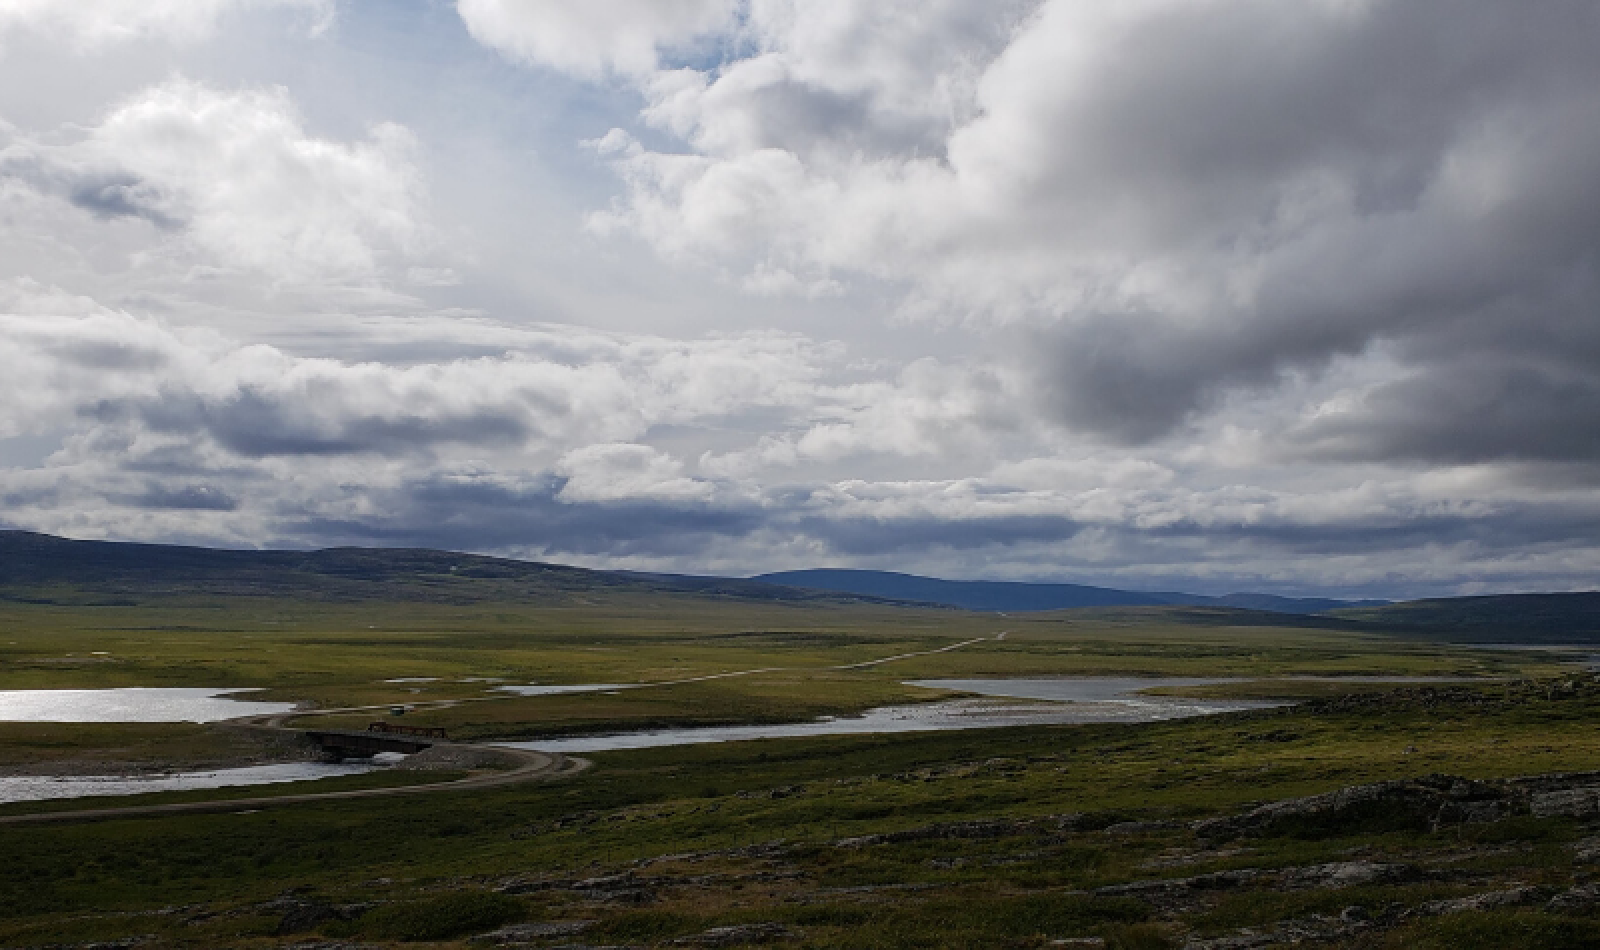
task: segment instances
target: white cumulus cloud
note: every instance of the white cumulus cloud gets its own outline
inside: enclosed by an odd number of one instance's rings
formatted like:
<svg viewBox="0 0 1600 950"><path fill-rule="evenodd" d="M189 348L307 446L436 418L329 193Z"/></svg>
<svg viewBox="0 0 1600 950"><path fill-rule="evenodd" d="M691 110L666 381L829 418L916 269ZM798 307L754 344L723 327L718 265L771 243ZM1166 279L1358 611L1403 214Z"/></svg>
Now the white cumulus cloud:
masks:
<svg viewBox="0 0 1600 950"><path fill-rule="evenodd" d="M23 137L0 151L0 175L60 198L101 219L142 219L158 230L156 252L182 255L177 265L256 274L273 281L297 283L368 279L427 242L422 183L413 160L414 141L406 128L388 123L374 125L364 140L339 142L311 134L286 90L276 87L226 90L186 79L175 79L135 93L71 143L57 145Z"/></svg>

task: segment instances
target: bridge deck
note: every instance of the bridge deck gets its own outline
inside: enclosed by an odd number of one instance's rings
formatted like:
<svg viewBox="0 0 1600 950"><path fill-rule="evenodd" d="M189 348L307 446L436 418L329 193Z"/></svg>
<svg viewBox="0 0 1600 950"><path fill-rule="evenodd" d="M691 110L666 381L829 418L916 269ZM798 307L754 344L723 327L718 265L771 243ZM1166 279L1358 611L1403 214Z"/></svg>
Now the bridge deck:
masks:
<svg viewBox="0 0 1600 950"><path fill-rule="evenodd" d="M435 738L401 734L362 731L326 730L306 730L303 734L328 752L343 756L366 757L379 752L391 752L410 754L426 749L441 741Z"/></svg>

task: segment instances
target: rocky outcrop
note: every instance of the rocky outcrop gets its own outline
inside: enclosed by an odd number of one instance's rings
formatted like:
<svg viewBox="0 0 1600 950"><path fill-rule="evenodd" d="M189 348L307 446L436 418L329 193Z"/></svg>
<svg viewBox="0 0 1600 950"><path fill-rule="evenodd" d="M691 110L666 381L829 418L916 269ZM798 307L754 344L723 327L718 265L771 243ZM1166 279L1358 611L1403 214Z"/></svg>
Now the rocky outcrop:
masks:
<svg viewBox="0 0 1600 950"><path fill-rule="evenodd" d="M595 925L594 920L569 920L512 925L472 937L468 942L475 946L502 947L517 947L535 944L552 938L576 936Z"/></svg>
<svg viewBox="0 0 1600 950"><path fill-rule="evenodd" d="M1508 889L1486 892L1461 898L1431 901L1414 908L1407 916L1438 916L1459 913L1481 911L1535 903L1541 896L1541 890L1533 887L1517 887Z"/></svg>
<svg viewBox="0 0 1600 950"><path fill-rule="evenodd" d="M780 923L765 922L717 927L709 929L699 934L674 940L672 944L682 946L715 947L735 946L798 939L800 935Z"/></svg>
<svg viewBox="0 0 1600 950"><path fill-rule="evenodd" d="M1338 833L1409 828L1432 829L1447 825L1500 820L1517 811L1524 796L1508 786L1443 775L1414 778L1345 787L1328 793L1267 803L1240 815L1203 820L1191 826L1203 838L1222 839L1282 833Z"/></svg>

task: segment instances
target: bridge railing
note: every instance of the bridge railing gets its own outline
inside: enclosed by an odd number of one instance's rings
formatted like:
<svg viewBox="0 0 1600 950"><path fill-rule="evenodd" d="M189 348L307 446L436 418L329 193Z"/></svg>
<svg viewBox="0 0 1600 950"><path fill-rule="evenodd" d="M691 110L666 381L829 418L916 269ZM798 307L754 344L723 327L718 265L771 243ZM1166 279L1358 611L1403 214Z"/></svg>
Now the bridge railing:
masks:
<svg viewBox="0 0 1600 950"><path fill-rule="evenodd" d="M419 727L400 725L378 721L370 723L366 731L373 733L413 736L441 739L447 739L446 729L436 727Z"/></svg>

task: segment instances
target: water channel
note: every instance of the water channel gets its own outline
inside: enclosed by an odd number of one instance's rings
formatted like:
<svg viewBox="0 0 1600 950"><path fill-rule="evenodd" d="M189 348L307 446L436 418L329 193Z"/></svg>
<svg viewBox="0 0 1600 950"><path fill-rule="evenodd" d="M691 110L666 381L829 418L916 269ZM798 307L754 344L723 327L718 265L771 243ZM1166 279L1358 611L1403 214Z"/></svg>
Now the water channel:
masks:
<svg viewBox="0 0 1600 950"><path fill-rule="evenodd" d="M501 743L508 747L570 753L649 748L758 739L977 729L1029 725L1151 722L1282 705L1276 702L1198 699L1145 694L1151 688L1199 686L1239 681L1225 678L1123 677L1087 677L938 679L907 681L907 685L972 694L978 696L876 708L855 716L824 717L806 722L681 728ZM241 692L203 688L128 688L95 690L0 690L0 721L63 722L208 722L291 711L292 704L256 702L231 698ZM386 763L319 763L303 762L145 776L0 776L0 803L306 781L369 771ZM493 687L523 696L635 689L646 684L571 684ZM1417 682L1430 677L1344 677L1365 682Z"/></svg>
<svg viewBox="0 0 1600 950"><path fill-rule="evenodd" d="M370 772L385 765L370 762L342 763L295 762L189 772L160 773L144 776L44 776L38 775L0 776L0 803L10 803L101 796L118 796L308 781Z"/></svg>
<svg viewBox="0 0 1600 950"><path fill-rule="evenodd" d="M1238 700L1207 700L1141 695L1137 691L1158 687L1207 685L1232 681L1222 679L1100 677L1015 679L1011 678L909 681L909 685L981 694L995 699L958 699L871 709L858 716L824 718L796 723L694 727L504 743L511 747L570 753L647 748L759 739L994 728L1004 726L1156 721L1269 707L1280 703Z"/></svg>

